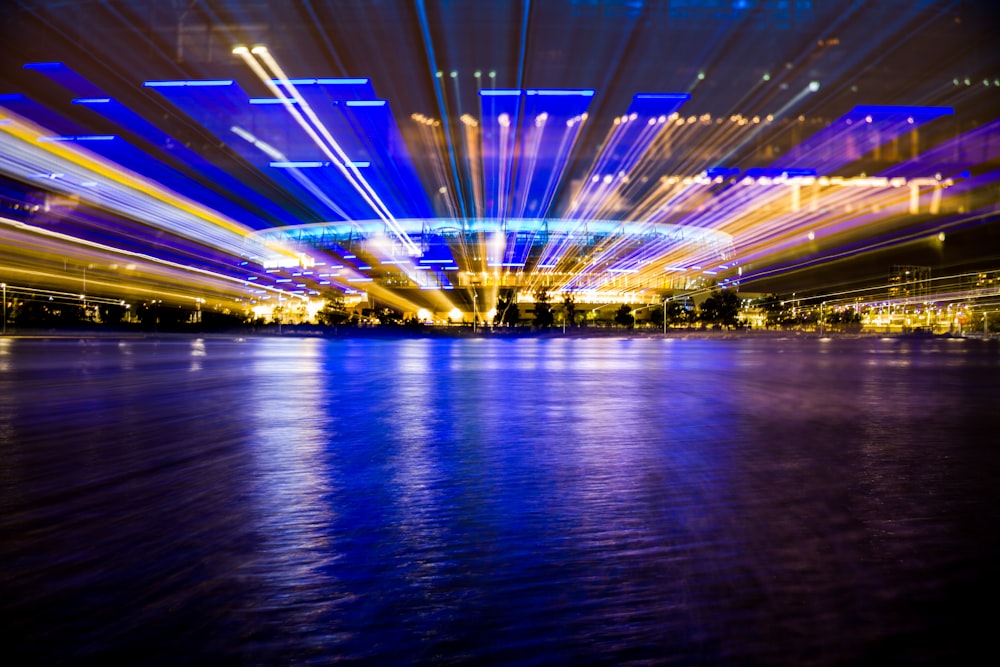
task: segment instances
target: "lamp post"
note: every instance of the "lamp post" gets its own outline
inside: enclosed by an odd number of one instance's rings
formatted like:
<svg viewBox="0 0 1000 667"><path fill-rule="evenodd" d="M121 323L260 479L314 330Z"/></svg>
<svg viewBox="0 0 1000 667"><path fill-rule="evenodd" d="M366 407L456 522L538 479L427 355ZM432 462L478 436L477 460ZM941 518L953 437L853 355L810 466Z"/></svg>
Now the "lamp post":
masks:
<svg viewBox="0 0 1000 667"><path fill-rule="evenodd" d="M6 283L0 283L0 287L2 287L3 299L3 319L2 332L4 336L6 333L7 308L6 291Z"/></svg>
<svg viewBox="0 0 1000 667"><path fill-rule="evenodd" d="M473 329L474 335L477 331L478 313L477 301L478 295L474 289L473 296L474 314L473 325Z"/></svg>
<svg viewBox="0 0 1000 667"><path fill-rule="evenodd" d="M662 309L663 323L663 332L665 336L667 332L667 303L670 299L670 297L665 297L663 301Z"/></svg>

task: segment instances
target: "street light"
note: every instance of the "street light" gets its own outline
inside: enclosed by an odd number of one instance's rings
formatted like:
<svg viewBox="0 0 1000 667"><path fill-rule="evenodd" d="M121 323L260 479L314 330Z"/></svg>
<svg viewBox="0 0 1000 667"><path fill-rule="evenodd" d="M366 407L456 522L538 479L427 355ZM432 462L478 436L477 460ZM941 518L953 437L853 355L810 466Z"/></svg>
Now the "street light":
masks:
<svg viewBox="0 0 1000 667"><path fill-rule="evenodd" d="M2 332L4 336L6 333L7 308L6 291L6 283L0 283L0 287L2 287L3 299L3 319Z"/></svg>
<svg viewBox="0 0 1000 667"><path fill-rule="evenodd" d="M477 330L478 312L477 301L478 295L475 289L473 293L474 313L473 327L473 331L475 334Z"/></svg>

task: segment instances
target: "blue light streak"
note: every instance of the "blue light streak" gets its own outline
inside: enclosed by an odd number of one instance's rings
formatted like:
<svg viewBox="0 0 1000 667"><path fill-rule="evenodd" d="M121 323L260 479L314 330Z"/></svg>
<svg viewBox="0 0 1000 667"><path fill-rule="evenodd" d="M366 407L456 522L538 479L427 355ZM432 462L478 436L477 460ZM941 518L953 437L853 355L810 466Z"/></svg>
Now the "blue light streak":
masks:
<svg viewBox="0 0 1000 667"><path fill-rule="evenodd" d="M740 168L715 167L711 167L706 170L706 175L710 178L735 176L740 173Z"/></svg>
<svg viewBox="0 0 1000 667"><path fill-rule="evenodd" d="M82 141L110 141L118 138L114 135L74 135L70 136L46 136L38 137L36 141L43 142L52 142L73 141L77 142Z"/></svg>
<svg viewBox="0 0 1000 667"><path fill-rule="evenodd" d="M211 87L230 86L236 83L231 79L226 80L177 80L155 81L147 81L143 82L143 87Z"/></svg>
<svg viewBox="0 0 1000 667"><path fill-rule="evenodd" d="M332 165L329 161L274 161L269 162L269 166L275 168L309 168L328 167Z"/></svg>
<svg viewBox="0 0 1000 667"><path fill-rule="evenodd" d="M292 84L297 86L304 85L344 85L363 86L370 83L370 79L366 78L291 78L287 80ZM279 84L283 82L278 79L271 79L272 83Z"/></svg>
<svg viewBox="0 0 1000 667"><path fill-rule="evenodd" d="M852 115L890 115L923 116L923 115L936 117L946 115L952 115L954 112L952 107L925 106L902 106L880 105L858 105L849 113Z"/></svg>
<svg viewBox="0 0 1000 667"><path fill-rule="evenodd" d="M591 97L595 94L595 90L591 89L529 89L525 91L526 95L555 96L578 96Z"/></svg>
<svg viewBox="0 0 1000 667"><path fill-rule="evenodd" d="M458 198L460 214L463 219L468 217L469 211L465 201L465 196L459 176L454 146L451 140L452 135L448 112L445 106L443 89L439 78L433 76L432 81L443 128L455 192ZM432 71L438 71L427 11L424 0L417 0L417 10L423 44L428 57L428 63Z"/></svg>

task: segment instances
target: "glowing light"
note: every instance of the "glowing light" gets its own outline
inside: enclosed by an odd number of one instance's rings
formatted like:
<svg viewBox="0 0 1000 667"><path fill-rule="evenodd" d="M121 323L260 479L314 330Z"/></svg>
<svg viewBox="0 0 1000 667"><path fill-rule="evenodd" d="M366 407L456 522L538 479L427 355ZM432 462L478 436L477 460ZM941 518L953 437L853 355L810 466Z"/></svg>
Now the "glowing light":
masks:
<svg viewBox="0 0 1000 667"><path fill-rule="evenodd" d="M176 80L154 81L145 81L143 84L144 87L209 87L230 86L234 84L234 80L229 79L225 80Z"/></svg>

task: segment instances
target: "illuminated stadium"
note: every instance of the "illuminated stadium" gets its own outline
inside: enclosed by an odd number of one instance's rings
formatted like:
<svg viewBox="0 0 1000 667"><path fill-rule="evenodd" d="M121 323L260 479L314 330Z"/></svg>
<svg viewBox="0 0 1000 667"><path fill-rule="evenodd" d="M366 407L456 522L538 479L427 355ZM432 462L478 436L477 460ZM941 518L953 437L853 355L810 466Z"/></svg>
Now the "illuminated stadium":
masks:
<svg viewBox="0 0 1000 667"><path fill-rule="evenodd" d="M970 38L929 5L897 2L844 17L829 3L795 1L789 16L777 3L537 3L524 15L505 6L341 3L305 5L314 15L269 22L274 3L192 3L191 12L174 14L155 3L25 3L19 19L39 31L82 39L85 45L17 42L8 53L0 107L0 173L3 177L2 280L13 285L94 299L149 300L248 311L290 301L391 307L404 315L462 313L463 319L485 319L505 289L522 301L570 298L581 304L655 304L670 295L746 285L757 279L987 224L996 217L1000 76L995 56L970 48L948 66L931 66L927 51L904 37L936 30L954 43ZM594 40L592 58L573 59L573 44L560 41L562 19ZM143 58L115 58L99 36L122 39ZM891 65L884 62L874 35L901 40ZM974 3L956 3L960 14L977 16ZM787 37L754 50L764 35Z"/></svg>

